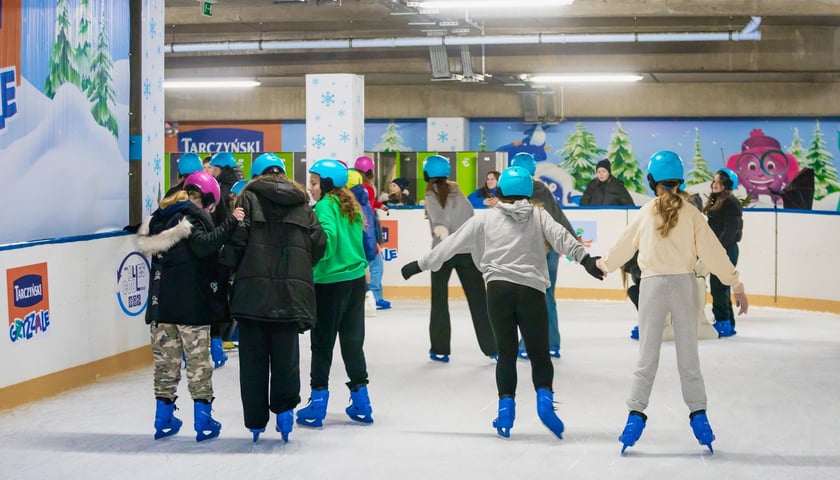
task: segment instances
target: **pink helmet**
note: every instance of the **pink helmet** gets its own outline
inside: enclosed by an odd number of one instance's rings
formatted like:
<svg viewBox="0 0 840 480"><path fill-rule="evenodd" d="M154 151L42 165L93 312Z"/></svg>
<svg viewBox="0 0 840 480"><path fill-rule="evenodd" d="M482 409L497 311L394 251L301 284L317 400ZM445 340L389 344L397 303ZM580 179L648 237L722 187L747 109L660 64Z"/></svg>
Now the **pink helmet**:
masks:
<svg viewBox="0 0 840 480"><path fill-rule="evenodd" d="M361 156L356 159L354 166L355 170L362 172L366 172L370 171L375 170L375 165L373 159L369 157L365 156Z"/></svg>
<svg viewBox="0 0 840 480"><path fill-rule="evenodd" d="M212 197L212 204L218 205L221 197L220 186L214 177L202 171L198 171L189 175L184 182L184 191L199 191L202 195L202 202L205 207L209 205Z"/></svg>

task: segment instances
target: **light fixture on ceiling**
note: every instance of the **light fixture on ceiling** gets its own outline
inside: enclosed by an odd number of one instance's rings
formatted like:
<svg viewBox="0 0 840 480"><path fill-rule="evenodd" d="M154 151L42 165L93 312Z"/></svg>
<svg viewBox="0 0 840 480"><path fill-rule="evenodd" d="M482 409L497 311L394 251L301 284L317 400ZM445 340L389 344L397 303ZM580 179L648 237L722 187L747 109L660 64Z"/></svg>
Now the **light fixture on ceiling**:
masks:
<svg viewBox="0 0 840 480"><path fill-rule="evenodd" d="M242 88L249 88L259 86L261 82L254 80L164 80L164 87L167 89L219 89Z"/></svg>
<svg viewBox="0 0 840 480"><path fill-rule="evenodd" d="M407 6L422 9L484 9L503 8L508 9L528 7L537 7L546 8L571 5L575 0L519 0L515 1L507 0L419 0L407 2Z"/></svg>
<svg viewBox="0 0 840 480"><path fill-rule="evenodd" d="M633 74L607 74L585 73L583 74L541 74L526 77L528 82L535 83L621 83L636 82L643 79L643 75Z"/></svg>

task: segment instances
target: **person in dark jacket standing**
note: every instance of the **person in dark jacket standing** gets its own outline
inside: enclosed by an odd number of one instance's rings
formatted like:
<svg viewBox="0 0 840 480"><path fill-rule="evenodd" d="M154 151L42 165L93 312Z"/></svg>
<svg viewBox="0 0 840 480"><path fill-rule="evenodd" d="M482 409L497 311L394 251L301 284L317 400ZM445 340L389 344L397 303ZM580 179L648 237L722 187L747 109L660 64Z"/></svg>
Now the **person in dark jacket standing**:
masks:
<svg viewBox="0 0 840 480"><path fill-rule="evenodd" d="M488 357L496 359L498 355L498 349L487 311L487 300L485 283L471 255L467 253L460 253L451 257L438 269L431 273L430 347L429 355L432 361L449 362L451 335L451 322L448 303L448 283L453 269L457 273L466 296L480 350ZM425 209L432 235L432 250L474 215L473 209L455 182L449 181L450 165L448 158L434 154L426 159L423 166L423 173L427 183L425 198Z"/></svg>
<svg viewBox="0 0 840 480"><path fill-rule="evenodd" d="M159 207L144 223L138 232L138 242L140 250L151 257L151 279L149 287L149 304L145 320L150 327L154 364L154 388L156 400L155 439L177 434L183 422L174 416L177 387L179 382L182 356L186 357L188 388L194 403L194 424L197 442L219 436L221 424L211 417L211 405L214 400L212 382L213 367L210 360L210 324L220 316L224 299L218 296L217 252L228 238L232 229L244 216L243 210L234 210L233 215L214 228L208 210L220 200L219 186L212 176L200 171L190 175L184 182L184 188L163 199Z"/></svg>
<svg viewBox="0 0 840 480"><path fill-rule="evenodd" d="M545 209L551 216L553 220L561 225L577 239L578 236L550 189L541 181L535 177L536 171L536 161L532 154L522 152L515 155L511 161L511 166L518 166L524 168L531 174L533 182L533 194L531 198ZM550 285L546 290L546 302L548 314L548 329L549 351L550 357L560 358L560 345L561 339L559 329L555 293L558 266L560 254L549 247L546 253L546 259L548 270ZM527 360L527 349L523 338L519 345L519 357Z"/></svg>
<svg viewBox="0 0 840 480"><path fill-rule="evenodd" d="M177 160L178 183L172 186L163 197L167 197L176 192L183 189L185 179L191 174L203 170L201 157L194 153L185 153Z"/></svg>
<svg viewBox="0 0 840 480"><path fill-rule="evenodd" d="M327 248L323 257L314 268L314 277L317 307L317 322L311 333L311 354L310 386L312 390L309 405L297 411L297 424L318 428L323 425L329 398L329 378L335 343L338 338L348 380L346 384L350 390L351 404L344 410L352 420L364 423L373 423L372 410L367 387L369 380L363 347L365 336L365 316L364 307L366 287L365 273L368 266L362 241L364 221L360 206L347 188L348 172L344 164L332 159L320 159L310 167L309 192L316 203L314 209L327 237Z"/></svg>
<svg viewBox="0 0 840 480"><path fill-rule="evenodd" d="M632 198L621 181L611 175L611 165L609 161L605 159L598 162L596 169L596 178L589 182L582 195L580 202L580 206L634 206Z"/></svg>
<svg viewBox="0 0 840 480"><path fill-rule="evenodd" d="M709 225L726 251L729 260L736 266L739 255L738 243L741 239L743 226L741 205L731 192L738 187L738 178L734 171L724 168L715 173L711 187L712 192L703 211L707 216ZM710 288L712 299L713 313L715 320L714 326L720 337L728 337L736 334L735 327L735 317L732 306L730 286L724 285L716 275L712 274L710 281Z"/></svg>
<svg viewBox="0 0 840 480"><path fill-rule="evenodd" d="M231 240L222 250L222 262L230 267L235 275L230 298L231 311L239 326L240 357L240 384L245 426L251 431L255 443L268 424L270 411L276 414L276 429L286 442L293 425L293 409L300 403L299 333L311 329L315 321L315 294L312 269L323 255L326 241L323 230L310 207L304 188L285 176L285 163L274 154L266 153L255 159L252 169L253 179L240 194L236 204L245 210L245 219L235 230Z"/></svg>

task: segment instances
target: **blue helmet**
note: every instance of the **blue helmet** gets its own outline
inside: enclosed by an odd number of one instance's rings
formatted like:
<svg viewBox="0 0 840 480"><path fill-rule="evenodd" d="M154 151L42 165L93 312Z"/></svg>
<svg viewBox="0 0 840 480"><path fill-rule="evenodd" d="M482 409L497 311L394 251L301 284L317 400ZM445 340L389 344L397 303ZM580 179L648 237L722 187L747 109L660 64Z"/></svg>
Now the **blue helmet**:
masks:
<svg viewBox="0 0 840 480"><path fill-rule="evenodd" d="M186 153L179 158L177 164L178 170L178 174L182 176L188 175L198 171L203 171L202 159L196 153Z"/></svg>
<svg viewBox="0 0 840 480"><path fill-rule="evenodd" d="M218 152L212 156L210 162L210 166L223 167L227 167L231 168L236 166L236 160L233 155L229 152Z"/></svg>
<svg viewBox="0 0 840 480"><path fill-rule="evenodd" d="M524 152L517 153L511 160L509 165L512 167L521 167L530 172L531 176L534 176L536 172L536 163L535 158L532 154Z"/></svg>
<svg viewBox="0 0 840 480"><path fill-rule="evenodd" d="M284 160L275 155L274 153L268 152L260 155L253 161L251 169L251 177L253 178L263 174L269 167L278 167L285 175L286 171Z"/></svg>
<svg viewBox="0 0 840 480"><path fill-rule="evenodd" d="M682 160L675 152L665 150L657 152L651 156L648 166L648 179L651 189L655 191L657 183L668 180L678 180L681 184L684 179L684 169Z"/></svg>
<svg viewBox="0 0 840 480"><path fill-rule="evenodd" d="M426 176L430 178L443 177L448 179L450 172L450 163L447 158L439 155L432 155L425 160L423 166L423 171Z"/></svg>
<svg viewBox="0 0 840 480"><path fill-rule="evenodd" d="M245 186L250 182L247 180L241 180L234 183L231 187L231 192L235 195L240 195Z"/></svg>
<svg viewBox="0 0 840 480"><path fill-rule="evenodd" d="M512 166L502 171L498 183L498 187L502 196L508 197L513 196L520 196L531 197L533 192L533 180L532 176L528 170L520 166Z"/></svg>
<svg viewBox="0 0 840 480"><path fill-rule="evenodd" d="M322 189L325 193L333 188L337 188L346 186L348 179L348 171L346 166L342 163L336 160L330 159L322 159L315 162L309 170L309 172L319 175L322 180ZM324 185L324 180L331 180L331 185ZM327 186L332 188L323 188Z"/></svg>
<svg viewBox="0 0 840 480"><path fill-rule="evenodd" d="M723 185L726 189L731 190L736 190L739 184L737 174L732 170L725 167L720 169L717 173L721 174L725 174Z"/></svg>

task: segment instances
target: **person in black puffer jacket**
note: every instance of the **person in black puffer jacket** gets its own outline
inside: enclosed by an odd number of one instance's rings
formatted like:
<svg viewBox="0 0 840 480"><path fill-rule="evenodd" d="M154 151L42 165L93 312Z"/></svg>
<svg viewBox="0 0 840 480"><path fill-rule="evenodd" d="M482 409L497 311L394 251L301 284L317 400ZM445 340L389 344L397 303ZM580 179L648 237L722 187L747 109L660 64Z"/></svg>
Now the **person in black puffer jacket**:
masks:
<svg viewBox="0 0 840 480"><path fill-rule="evenodd" d="M599 161L596 168L596 178L589 182L582 195L580 201L580 206L634 206L632 198L626 189L623 183L611 174L611 164L607 159Z"/></svg>
<svg viewBox="0 0 840 480"><path fill-rule="evenodd" d="M251 173L256 176L242 191L235 204L245 209L245 220L235 230L231 240L222 250L221 262L232 269L234 277L230 298L231 311L239 326L240 355L240 382L245 426L251 431L256 442L268 423L270 411L277 415L277 430L287 442L293 423L292 410L300 403L299 333L311 329L315 322L315 290L313 282L313 267L323 256L326 246L326 235L308 203L305 189L285 176L285 163L273 154L267 153L255 159Z"/></svg>
<svg viewBox="0 0 840 480"><path fill-rule="evenodd" d="M724 168L716 172L711 186L712 192L703 211L708 217L708 224L715 233L733 265L737 265L739 254L738 243L741 239L743 226L742 213L742 208L738 199L731 193L738 187L738 178L734 171ZM715 275L711 273L710 282L710 289L713 303L712 308L715 319L714 326L721 337L728 337L736 334L735 327L735 316L732 308L730 287L721 283Z"/></svg>
<svg viewBox="0 0 840 480"><path fill-rule="evenodd" d="M173 416L182 357L186 357L188 382L190 394L195 403L195 427L198 442L217 436L222 426L209 416L213 399L212 375L213 367L210 360L210 324L221 320L225 298L220 294L219 284L224 280L217 277L217 253L244 212L240 209L215 228L208 212L219 200L218 183L209 175L200 171L188 176L184 183L185 190L178 191L160 201L160 208L148 217L137 233L139 249L151 258L149 300L145 322L150 325L154 362L154 389L157 405L155 420L155 439L178 433L182 422Z"/></svg>

